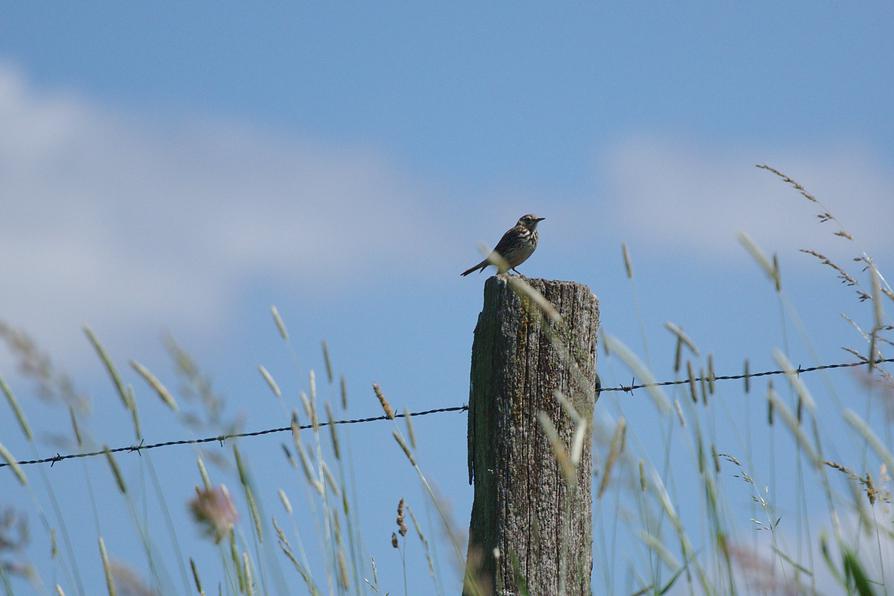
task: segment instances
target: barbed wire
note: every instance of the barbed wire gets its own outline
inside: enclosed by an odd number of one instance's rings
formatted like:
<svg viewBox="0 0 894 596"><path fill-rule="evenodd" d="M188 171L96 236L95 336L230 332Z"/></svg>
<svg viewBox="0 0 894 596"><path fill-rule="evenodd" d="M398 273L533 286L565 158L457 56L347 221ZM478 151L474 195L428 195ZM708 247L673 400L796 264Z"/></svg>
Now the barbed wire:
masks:
<svg viewBox="0 0 894 596"><path fill-rule="evenodd" d="M100 456L108 453L135 452L180 445L192 445L217 442L221 444L230 439L254 437L282 432L292 431L292 426L285 426L254 431L224 434L199 438L172 440L147 444L143 442L128 446L85 452L62 454L38 459L22 460L16 462L19 466L50 463L51 467L56 463L65 460ZM378 421L389 420L389 416L382 415L362 418L346 419L318 422L317 426L358 424ZM469 407L465 404L459 406L445 407L409 413L409 417L415 417L450 412L466 411ZM313 423L298 426L302 430L314 428ZM394 418L401 418L408 417L407 413L395 413ZM0 461L0 468L11 465Z"/></svg>
<svg viewBox="0 0 894 596"><path fill-rule="evenodd" d="M785 370L776 369L767 371L751 372L734 375L720 375L695 377L691 380L695 382L710 381L744 380L752 378L786 374ZM691 383L689 377L688 378L652 383L624 385L605 388L601 388L600 392L631 392L635 390L651 387L682 385ZM807 373L816 371L843 368L862 366L871 364L867 360L856 362L828 364L809 367L800 366L793 370L795 374ZM894 357L884 359L878 359L873 362L874 365L894 362Z"/></svg>
<svg viewBox="0 0 894 596"><path fill-rule="evenodd" d="M57 463L66 460L101 456L110 453L135 452L181 445L194 445L217 442L222 444L229 439L246 438L291 431L291 425L246 432L224 434L199 438L172 440L148 444L143 442L127 446L92 451L62 454L58 453L50 457L15 461L18 466L45 464L49 463L51 467ZM718 375L692 378L694 382L741 380L762 377L787 374L785 370L778 369L730 375ZM598 393L619 392L631 393L636 390L657 386L670 386L688 384L691 380L688 378L654 383L622 385L598 388ZM406 413L395 413L393 418L418 417L444 413L468 411L468 404L445 407ZM799 374L824 370L865 366L869 365L868 359L856 362L828 364L794 369L795 374ZM361 424L389 420L389 415L318 422L317 426ZM874 360L874 365L894 362L894 358ZM298 426L302 430L314 428L313 423ZM10 463L0 461L0 468L9 467Z"/></svg>

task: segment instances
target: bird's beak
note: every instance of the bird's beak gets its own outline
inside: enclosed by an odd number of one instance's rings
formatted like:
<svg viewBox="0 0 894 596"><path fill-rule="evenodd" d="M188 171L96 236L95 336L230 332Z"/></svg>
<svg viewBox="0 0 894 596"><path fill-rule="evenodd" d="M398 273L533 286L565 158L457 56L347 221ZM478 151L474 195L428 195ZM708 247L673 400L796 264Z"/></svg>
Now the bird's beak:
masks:
<svg viewBox="0 0 894 596"><path fill-rule="evenodd" d="M547 218L543 217L537 217L535 221L539 222L544 220Z"/></svg>

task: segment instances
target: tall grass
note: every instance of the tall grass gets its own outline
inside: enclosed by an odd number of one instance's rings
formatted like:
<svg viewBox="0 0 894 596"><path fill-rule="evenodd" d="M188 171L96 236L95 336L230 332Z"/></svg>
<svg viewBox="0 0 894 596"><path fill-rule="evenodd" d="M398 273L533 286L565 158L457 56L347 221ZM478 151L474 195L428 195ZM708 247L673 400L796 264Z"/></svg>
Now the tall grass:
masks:
<svg viewBox="0 0 894 596"><path fill-rule="evenodd" d="M650 386L630 397L615 393L601 396L592 425L594 461L594 584L599 592L638 594L887 593L894 569L891 476L894 471L894 378L888 368L877 363L893 346L885 305L894 295L877 261L863 251L838 218L801 184L770 166L758 166L788 184L813 208L821 225L833 225L832 237L853 247L854 261L837 264L814 246L802 250L854 292L853 311L844 315L856 335L845 351L866 363L855 392L842 373L802 376L791 353L809 353L820 363L793 298L787 292L778 255L769 256L746 232L738 240L767 278L766 295L779 304L779 347L767 346L765 354L744 354L744 384L716 380L727 369L677 321L665 323L673 343L667 354L656 351L663 341L647 337L645 320L637 314L643 357L614 335L602 331L605 352L599 367L604 381L635 379ZM76 548L69 526L82 512L72 510L45 468L24 468L8 445L14 428L36 458L40 448L22 386L29 378L46 401L60 408L70 429L69 449L86 451L104 443L89 426L88 401L25 334L0 323L0 335L20 364L19 374L1 370L0 387L12 422L0 437L0 481L4 491L24 490L39 522L38 531L53 548L49 560L30 551L19 514L0 512L0 583L5 593L252 594L269 593L350 594L425 593L488 592L467 561L466 535L436 484L452 482L425 468L423 447L439 437L417 430L407 410L402 418L378 383L350 402L385 412L388 426L373 445L354 441L355 429L331 424L349 406L347 382L327 341L320 344L324 378L302 368L283 313L272 307L274 329L293 368L282 372L258 363L258 381L292 427L292 439L268 451L286 455L286 474L280 474L245 441L192 451L197 468L174 487L160 480L152 461L183 455L173 451L117 459L107 449L105 478L81 463L93 516L92 552ZM189 353L170 337L164 341L176 374L167 380L136 360L128 360L141 391L130 385L116 358L89 327L83 332L138 443L144 435L140 414L144 389L164 405L178 429L193 436L238 431L242 421L225 414L225 401ZM375 449L385 465L403 467L419 485L377 487L398 507L387 512L382 536L362 533L364 496L372 487L357 484L354 451ZM588 424L560 394L564 414L575 423L573 439L565 445L545 413L538 418L563 477L574 487ZM545 329L562 328L559 313L521 278L511 278L512 289L528 297ZM104 520L107 487L111 485L129 518L123 528ZM753 362L771 360L786 373L774 383L751 377ZM642 308L627 244L622 247L623 271L630 282L636 311ZM126 537L136 537L142 556L121 564L115 556ZM393 545L400 571L383 577L373 554L388 556ZM179 527L172 511L189 506L194 528ZM572 376L582 378L574 356L559 350ZM667 390L653 384L664 377L685 381ZM204 542L182 538L201 529Z"/></svg>

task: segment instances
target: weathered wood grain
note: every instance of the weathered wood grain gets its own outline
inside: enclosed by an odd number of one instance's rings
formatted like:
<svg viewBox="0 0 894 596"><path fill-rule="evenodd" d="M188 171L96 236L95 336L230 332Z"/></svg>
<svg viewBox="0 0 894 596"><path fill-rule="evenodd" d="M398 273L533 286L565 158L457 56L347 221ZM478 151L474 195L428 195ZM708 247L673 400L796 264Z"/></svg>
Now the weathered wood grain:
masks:
<svg viewBox="0 0 894 596"><path fill-rule="evenodd" d="M530 594L558 594L561 586L565 594L589 594L592 560L591 493L592 470L589 429L574 484L568 486L536 415L543 410L554 422L564 445L570 446L575 426L555 397L557 391L570 398L581 415L591 421L594 404L596 335L599 321L598 300L586 286L571 282L530 279L525 280L555 306L562 318L562 324L549 323L529 299L518 296L504 276L494 276L485 282L484 303L474 334L469 408L469 479L474 485L467 574L475 577L488 593L518 594L522 577Z"/></svg>

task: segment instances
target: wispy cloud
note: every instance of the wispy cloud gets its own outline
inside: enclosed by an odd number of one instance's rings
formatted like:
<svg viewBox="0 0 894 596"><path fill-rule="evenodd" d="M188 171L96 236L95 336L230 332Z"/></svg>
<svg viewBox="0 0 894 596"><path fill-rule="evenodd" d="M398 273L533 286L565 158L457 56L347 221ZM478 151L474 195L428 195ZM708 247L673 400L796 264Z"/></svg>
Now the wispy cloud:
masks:
<svg viewBox="0 0 894 596"><path fill-rule="evenodd" d="M868 149L846 144L802 150L770 148L699 145L668 138L641 136L628 139L603 156L602 173L608 183L610 199L606 201L611 220L640 246L682 253L697 260L724 261L733 253L742 253L735 238L738 231L745 231L769 250L792 251L801 248L822 248L832 254L852 255L860 250L890 254L894 246L888 222L894 221L894 170L881 164ZM769 173L752 167L759 162L774 165L805 185L835 214L855 237L855 245L833 237L833 224L820 225L814 216L819 209Z"/></svg>
<svg viewBox="0 0 894 596"><path fill-rule="evenodd" d="M584 192L572 199L544 191L490 189L456 196L439 181L416 178L370 148L337 146L224 121L198 120L181 115L122 113L75 93L38 90L16 68L0 63L0 265L5 289L0 295L0 318L31 331L53 350L80 341L78 325L85 321L123 337L144 334L154 337L162 327L200 333L217 328L233 314L238 303L258 280L301 294L340 291L352 284L392 283L435 275L453 276L477 259L476 243L494 240L525 210L548 216L537 272L548 274L550 256L577 255L596 238L628 240L636 250L647 248L721 262L741 252L734 238L743 229L770 251L817 246L817 238L834 230L815 224L813 206L766 172L751 167L757 162L768 161L802 181L835 212L867 251L890 252L894 244L886 223L894 220L894 175L864 150L749 151L692 145L665 138L633 137L602 156L598 214Z"/></svg>
<svg viewBox="0 0 894 596"><path fill-rule="evenodd" d="M221 323L251 281L270 280L306 292L369 281L370 276L423 268L447 232L438 220L439 197L370 150L333 148L221 122L197 122L179 118L138 118L110 110L76 95L36 91L16 69L0 64L0 207L0 265L5 287L0 296L0 316L58 346L55 335L78 335L78 325L85 320L124 333L156 333L164 326L198 332ZM433 242L416 244L420 229Z"/></svg>

